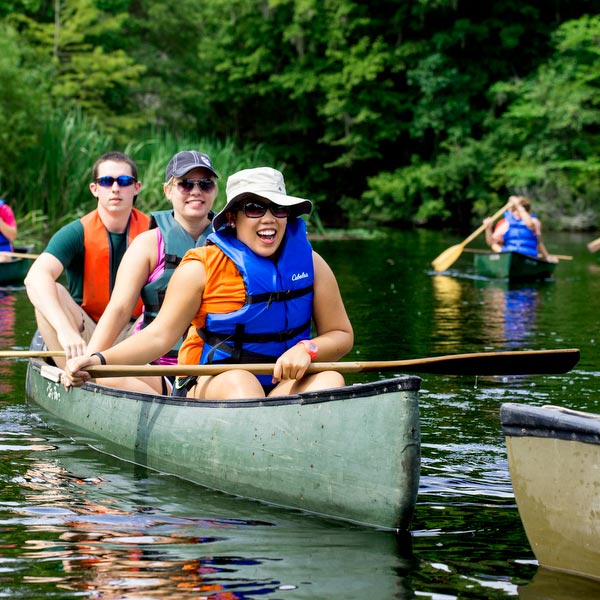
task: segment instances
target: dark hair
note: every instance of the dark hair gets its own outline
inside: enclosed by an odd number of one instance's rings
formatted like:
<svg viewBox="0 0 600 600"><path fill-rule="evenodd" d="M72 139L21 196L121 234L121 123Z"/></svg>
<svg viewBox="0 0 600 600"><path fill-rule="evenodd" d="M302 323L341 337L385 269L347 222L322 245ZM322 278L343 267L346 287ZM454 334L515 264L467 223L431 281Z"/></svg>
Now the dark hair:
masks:
<svg viewBox="0 0 600 600"><path fill-rule="evenodd" d="M528 197L524 196L519 196L519 202L522 207L529 212L531 211L531 202Z"/></svg>
<svg viewBox="0 0 600 600"><path fill-rule="evenodd" d="M93 167L93 180L95 181L98 176L98 170L101 163L108 161L123 162L129 165L131 169L132 176L137 180L138 176L137 165L131 157L124 153L116 151L113 151L106 153L96 160Z"/></svg>

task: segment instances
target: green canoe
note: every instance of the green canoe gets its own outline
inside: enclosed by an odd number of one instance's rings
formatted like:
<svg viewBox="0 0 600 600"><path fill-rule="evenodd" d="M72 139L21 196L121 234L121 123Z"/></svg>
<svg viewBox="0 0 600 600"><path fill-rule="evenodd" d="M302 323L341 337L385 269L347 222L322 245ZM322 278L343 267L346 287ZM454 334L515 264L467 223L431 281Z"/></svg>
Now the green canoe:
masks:
<svg viewBox="0 0 600 600"><path fill-rule="evenodd" d="M30 359L26 379L27 398L45 410L40 414L43 420L106 453L231 494L353 522L391 530L407 530L415 507L420 475L420 435L418 401L419 376L403 376L331 390L284 397L273 397L239 401L195 401L125 391L90 383L67 392L58 382L59 370L40 359Z"/></svg>
<svg viewBox="0 0 600 600"><path fill-rule="evenodd" d="M557 263L550 262L544 259L536 258L515 252L505 252L499 253L483 252L474 254L474 270L476 275L489 278L498 278L507 279L513 281L522 281L548 279L552 276Z"/></svg>
<svg viewBox="0 0 600 600"><path fill-rule="evenodd" d="M27 273L33 261L33 259L16 257L12 257L8 260L4 260L0 261L0 285L15 284L22 284ZM25 247L15 247L15 252L30 252L33 246L27 246Z"/></svg>

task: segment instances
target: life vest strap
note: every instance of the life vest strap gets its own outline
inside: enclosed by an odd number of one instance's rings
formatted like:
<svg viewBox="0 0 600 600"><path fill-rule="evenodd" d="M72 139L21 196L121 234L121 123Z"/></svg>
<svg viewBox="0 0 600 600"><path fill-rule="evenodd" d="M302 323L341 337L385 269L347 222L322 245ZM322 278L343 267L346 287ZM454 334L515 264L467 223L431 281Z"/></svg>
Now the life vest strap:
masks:
<svg viewBox="0 0 600 600"><path fill-rule="evenodd" d="M303 296L312 292L314 287L311 285L304 288L274 292L269 292L247 296L246 300L246 304L251 304L266 303L269 305L273 302L285 302Z"/></svg>
<svg viewBox="0 0 600 600"><path fill-rule="evenodd" d="M204 342L213 347L220 346L223 350L228 342L232 342L236 345L243 343L263 343L276 342L280 343L288 341L292 339L310 327L311 322L310 320L297 327L280 332L253 334L246 333L242 330L238 331L236 327L236 333L225 335L212 332L204 328L197 329L197 333Z"/></svg>
<svg viewBox="0 0 600 600"><path fill-rule="evenodd" d="M165 255L164 268L167 269L174 269L178 266L182 259L182 257L180 257L175 254L170 254L166 253Z"/></svg>

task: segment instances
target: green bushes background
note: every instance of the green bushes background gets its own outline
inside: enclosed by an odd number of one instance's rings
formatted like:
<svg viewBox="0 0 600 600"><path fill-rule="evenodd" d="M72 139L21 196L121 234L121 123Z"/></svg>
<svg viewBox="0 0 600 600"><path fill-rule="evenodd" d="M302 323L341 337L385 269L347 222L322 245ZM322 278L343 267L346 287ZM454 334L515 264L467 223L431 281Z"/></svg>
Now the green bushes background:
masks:
<svg viewBox="0 0 600 600"><path fill-rule="evenodd" d="M144 186L138 202L147 210L162 207L162 175L167 161L177 150L195 147L210 153L221 175L221 195L227 175L239 168L267 163L283 170L291 193L312 198L318 207L314 217L329 227L453 227L467 229L503 204L510 193L529 194L547 229L593 229L600 225L599 185L600 109L600 21L598 0L508 0L490 3L455 0L406 0L367 2L344 0L105 0L0 0L0 193L15 209L24 229L52 228L92 207L88 186L95 157L111 149L127 151L138 162Z"/></svg>

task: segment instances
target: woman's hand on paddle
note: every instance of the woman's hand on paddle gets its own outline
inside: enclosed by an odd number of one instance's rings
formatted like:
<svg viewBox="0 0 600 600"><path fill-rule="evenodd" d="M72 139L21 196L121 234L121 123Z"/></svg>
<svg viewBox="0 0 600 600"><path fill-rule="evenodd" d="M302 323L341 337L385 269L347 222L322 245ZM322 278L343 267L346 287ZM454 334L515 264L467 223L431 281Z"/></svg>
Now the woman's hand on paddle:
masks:
<svg viewBox="0 0 600 600"><path fill-rule="evenodd" d="M285 380L299 380L305 375L308 367L311 363L311 358L303 345L297 344L286 351L279 357L275 364L272 382L275 384Z"/></svg>
<svg viewBox="0 0 600 600"><path fill-rule="evenodd" d="M72 358L67 361L63 375L61 377L61 382L66 389L73 387L79 387L92 379L90 375L84 368L91 366L96 366L100 364L100 359L96 356L85 355Z"/></svg>

